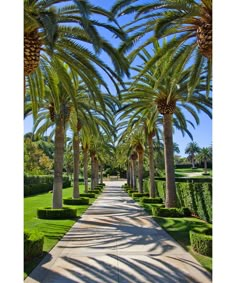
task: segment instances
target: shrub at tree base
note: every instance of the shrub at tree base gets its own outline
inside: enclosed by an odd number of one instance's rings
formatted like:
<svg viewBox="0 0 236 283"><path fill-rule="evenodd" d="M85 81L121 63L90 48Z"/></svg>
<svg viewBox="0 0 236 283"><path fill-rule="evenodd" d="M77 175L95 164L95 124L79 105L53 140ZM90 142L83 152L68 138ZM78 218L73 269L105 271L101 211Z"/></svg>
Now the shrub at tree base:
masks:
<svg viewBox="0 0 236 283"><path fill-rule="evenodd" d="M76 199L70 198L64 198L63 201L64 204L71 205L88 205L89 203L89 198L74 198Z"/></svg>
<svg viewBox="0 0 236 283"><path fill-rule="evenodd" d="M99 189L94 189L90 191L89 192L89 193L100 194L101 192L101 190Z"/></svg>
<svg viewBox="0 0 236 283"><path fill-rule="evenodd" d="M24 260L26 261L30 260L35 257L41 256L43 252L44 234L41 232L34 230L33 231L25 230L24 233Z"/></svg>
<svg viewBox="0 0 236 283"><path fill-rule="evenodd" d="M96 198L94 197L96 197L95 193L80 193L80 197Z"/></svg>
<svg viewBox="0 0 236 283"><path fill-rule="evenodd" d="M157 212L157 216L162 217L182 217L184 216L181 210L182 209L176 208L159 208Z"/></svg>
<svg viewBox="0 0 236 283"><path fill-rule="evenodd" d="M159 197L155 198L150 198L144 197L141 199L141 203L163 203L163 199Z"/></svg>
<svg viewBox="0 0 236 283"><path fill-rule="evenodd" d="M132 193L132 197L143 197L147 196L148 198L149 194L150 193L140 193L134 192L136 193Z"/></svg>
<svg viewBox="0 0 236 283"><path fill-rule="evenodd" d="M164 204L157 204L154 206L152 205L151 207L153 217L154 216L158 216L158 213L160 208L164 208Z"/></svg>
<svg viewBox="0 0 236 283"><path fill-rule="evenodd" d="M54 209L50 207L47 207L43 208L38 208L37 213L37 217L41 219L65 219L76 218L76 214L77 210L72 208L64 207L60 209Z"/></svg>
<svg viewBox="0 0 236 283"><path fill-rule="evenodd" d="M196 232L194 231L190 231L190 242L193 249L195 251L203 255L209 256L212 257L212 236L201 233Z"/></svg>

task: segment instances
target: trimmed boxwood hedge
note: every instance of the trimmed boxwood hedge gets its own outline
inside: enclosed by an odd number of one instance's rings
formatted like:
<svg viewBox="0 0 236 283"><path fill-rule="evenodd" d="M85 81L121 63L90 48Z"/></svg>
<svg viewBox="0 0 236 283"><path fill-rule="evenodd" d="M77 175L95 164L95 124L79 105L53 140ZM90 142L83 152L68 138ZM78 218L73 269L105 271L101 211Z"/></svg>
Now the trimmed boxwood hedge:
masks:
<svg viewBox="0 0 236 283"><path fill-rule="evenodd" d="M44 236L44 234L43 233L36 230L30 230L32 231L26 230L24 230L24 260L27 261L32 259L35 257L41 256L43 252Z"/></svg>
<svg viewBox="0 0 236 283"><path fill-rule="evenodd" d="M70 208L68 207L64 207L60 209L54 209L50 207L46 207L44 208L38 208L37 211L37 217L41 219L65 219L76 218L76 215L77 209Z"/></svg>
<svg viewBox="0 0 236 283"><path fill-rule="evenodd" d="M132 197L142 197L149 196L149 193L144 193L134 192L133 194L132 192Z"/></svg>
<svg viewBox="0 0 236 283"><path fill-rule="evenodd" d="M31 176L25 175L24 178L24 196L29 196L47 192L51 191L53 188L53 181L54 177L51 175L47 175ZM63 188L66 188L71 186L71 183L68 176L63 176Z"/></svg>
<svg viewBox="0 0 236 283"><path fill-rule="evenodd" d="M191 179L183 178L181 183L176 177L177 207L188 207L192 213L196 215L201 219L206 221L212 224L212 183L207 179L203 179L195 180ZM165 180L159 178L156 182L157 195L161 197L165 201ZM148 191L150 186L149 184L149 180L144 180L144 187L145 191Z"/></svg>
<svg viewBox="0 0 236 283"><path fill-rule="evenodd" d="M82 197L95 198L96 196L96 194L94 193L80 193L80 197Z"/></svg>
<svg viewBox="0 0 236 283"><path fill-rule="evenodd" d="M94 190L89 190L89 193L100 194L101 192L101 190L97 189L92 189Z"/></svg>
<svg viewBox="0 0 236 283"><path fill-rule="evenodd" d="M164 204L154 204L156 205L151 205L152 215L154 216L158 216L158 213L160 208L164 208Z"/></svg>
<svg viewBox="0 0 236 283"><path fill-rule="evenodd" d="M192 230L191 229L189 233L190 237L190 242L192 247L194 251L200 253L200 254L212 257L212 235L208 235L198 232L196 232Z"/></svg>
<svg viewBox="0 0 236 283"><path fill-rule="evenodd" d="M141 203L163 203L163 199L159 197L153 198L148 198L150 197L146 198L148 197L144 197L141 199Z"/></svg>
<svg viewBox="0 0 236 283"><path fill-rule="evenodd" d="M182 217L184 216L181 210L182 209L176 208L159 208L157 211L157 216L162 217Z"/></svg>
<svg viewBox="0 0 236 283"><path fill-rule="evenodd" d="M88 205L89 203L89 198L74 198L76 199L70 198L64 198L63 201L64 204L71 205Z"/></svg>

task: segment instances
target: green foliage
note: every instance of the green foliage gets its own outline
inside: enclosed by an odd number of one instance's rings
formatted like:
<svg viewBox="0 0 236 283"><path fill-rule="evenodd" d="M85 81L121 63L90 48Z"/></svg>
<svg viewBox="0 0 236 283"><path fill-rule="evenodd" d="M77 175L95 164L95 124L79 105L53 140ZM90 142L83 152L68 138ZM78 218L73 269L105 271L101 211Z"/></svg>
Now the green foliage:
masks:
<svg viewBox="0 0 236 283"><path fill-rule="evenodd" d="M74 199L70 198L64 198L63 200L64 204L71 205L88 205L89 203L89 198L78 198Z"/></svg>
<svg viewBox="0 0 236 283"><path fill-rule="evenodd" d="M181 207L180 210L184 217L190 217L192 215L191 210L187 207Z"/></svg>
<svg viewBox="0 0 236 283"><path fill-rule="evenodd" d="M135 198L139 197L143 197L147 196L148 198L149 194L150 193L142 193L134 192L133 194L132 192L132 197Z"/></svg>
<svg viewBox="0 0 236 283"><path fill-rule="evenodd" d="M54 209L50 207L47 207L43 208L38 208L37 213L37 217L41 219L65 219L76 218L76 209L68 208L69 207L64 207L60 209Z"/></svg>
<svg viewBox="0 0 236 283"><path fill-rule="evenodd" d="M80 193L80 197L86 197L91 198L95 198L96 194L94 193Z"/></svg>
<svg viewBox="0 0 236 283"><path fill-rule="evenodd" d="M163 203L163 199L159 197L154 198L150 198L144 197L141 199L141 203L159 203L157 204Z"/></svg>
<svg viewBox="0 0 236 283"><path fill-rule="evenodd" d="M33 142L30 138L26 138L24 141L24 172L30 174L41 175L50 173L51 170L53 165L53 160L48 157L39 146L36 142Z"/></svg>
<svg viewBox="0 0 236 283"><path fill-rule="evenodd" d="M24 196L27 196L34 195L50 191L53 189L53 179L54 177L50 175L29 176L28 176L26 174L24 177ZM71 185L71 183L68 176L63 176L63 188L70 187Z"/></svg>
<svg viewBox="0 0 236 283"><path fill-rule="evenodd" d="M212 237L211 235L207 235L202 233L198 233L194 231L190 231L190 240L193 250L203 255L210 256L211 258L212 254Z"/></svg>
<svg viewBox="0 0 236 283"><path fill-rule="evenodd" d="M164 208L164 204L159 204L157 205L153 206L155 205L151 205L151 214L154 216L158 216L159 210L160 208Z"/></svg>
<svg viewBox="0 0 236 283"><path fill-rule="evenodd" d="M181 210L182 209L176 208L159 208L157 211L157 216L162 217L182 217L184 216Z"/></svg>
<svg viewBox="0 0 236 283"><path fill-rule="evenodd" d="M99 189L92 189L94 190L90 190L89 193L100 194L101 192L101 190Z"/></svg>
<svg viewBox="0 0 236 283"><path fill-rule="evenodd" d="M26 261L30 260L35 257L41 256L43 252L44 235L43 233L36 230L30 230L32 231L26 230L24 232L24 260Z"/></svg>

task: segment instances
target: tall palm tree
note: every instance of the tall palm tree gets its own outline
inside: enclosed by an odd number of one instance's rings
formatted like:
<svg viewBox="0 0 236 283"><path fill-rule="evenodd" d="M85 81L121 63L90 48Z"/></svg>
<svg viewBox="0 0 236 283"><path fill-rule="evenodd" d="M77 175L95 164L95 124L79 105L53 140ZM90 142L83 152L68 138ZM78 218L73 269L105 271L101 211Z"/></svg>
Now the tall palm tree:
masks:
<svg viewBox="0 0 236 283"><path fill-rule="evenodd" d="M188 99L188 87L190 68L185 70L178 66L175 66L169 70L168 74L160 80L162 74L162 70L167 66L163 63L163 65L158 65L158 68L153 66L148 72L139 77L138 82L134 76L135 82L131 82L129 88L123 93L127 100L133 101L132 107L134 108L139 106L139 109L149 109L149 111L156 111L162 115L163 123L164 154L165 158L166 184L166 207L174 207L176 204L176 191L175 184L174 163L173 152L174 154L173 139L173 118L175 117L179 123L175 124L180 128L182 124L182 131L184 131L191 135L187 128L187 123L181 110L182 108L188 111L192 116L197 124L199 123L199 118L196 111L204 111L211 118L211 98L208 98L201 93L202 89L203 89L201 83L195 90L192 96ZM145 52L139 56L144 62L147 62L151 55L146 49ZM159 49L159 45L154 45L154 52L158 53ZM142 72L142 66L134 69L138 72Z"/></svg>
<svg viewBox="0 0 236 283"><path fill-rule="evenodd" d="M212 152L211 147L205 147L201 148L197 156L196 157L197 160L201 162L203 161L204 163L204 173L207 174L207 162L212 160Z"/></svg>
<svg viewBox="0 0 236 283"><path fill-rule="evenodd" d="M141 45L134 49L130 55L134 59L140 50L151 43L164 38L172 39L174 36L174 40L169 40L167 46L163 49L163 53L152 57L149 63L143 71L144 72L149 69L151 65L156 64L164 54L178 50L177 57L185 57L185 61L181 62L187 66L190 60L195 60L190 73L189 88L189 94L193 93L195 87L199 82L199 75L203 69L208 73L206 88L208 95L210 90L211 70L212 66L211 62L212 54L212 0L181 0L177 1L169 0L156 0L143 3L137 0L132 1L128 0L117 0L111 9L117 16L121 16L130 14L134 15L134 20L125 25L125 30L131 36L124 43L121 50L126 51L133 47L135 44L143 39ZM170 67L176 59L169 63Z"/></svg>
<svg viewBox="0 0 236 283"><path fill-rule="evenodd" d="M191 160L192 164L192 168L195 168L195 155L200 152L200 148L196 142L190 142L187 146L185 150L185 153L188 154L188 158Z"/></svg>

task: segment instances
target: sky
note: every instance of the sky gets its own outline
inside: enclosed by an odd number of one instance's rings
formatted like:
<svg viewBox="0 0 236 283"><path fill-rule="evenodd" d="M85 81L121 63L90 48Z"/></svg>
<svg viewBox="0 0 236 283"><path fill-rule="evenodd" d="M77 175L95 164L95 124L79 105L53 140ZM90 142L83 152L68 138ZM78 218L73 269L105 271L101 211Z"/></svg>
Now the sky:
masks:
<svg viewBox="0 0 236 283"><path fill-rule="evenodd" d="M203 113L199 113L200 120L200 124L196 125L196 129L189 128L193 136L193 141L197 143L201 148L210 146L212 143L212 120L208 116ZM177 130L175 130L173 138L175 143L179 145L180 152L179 155L183 156L187 156L185 153L185 149L188 143L192 141L187 135L183 136L181 132ZM31 132L32 130L33 122L32 117L25 118L24 127L24 133ZM110 33L103 29L101 29L101 34L115 46L120 42L112 37ZM100 0L99 5L105 9L109 9L115 2L115 0L109 0L111 1L104 0ZM123 16L118 19L119 24L122 25L128 22L132 19L132 16ZM106 54L102 53L101 56L106 63L109 64L110 60ZM114 88L108 79L108 84L112 92L114 92ZM92 0L91 1L94 5L98 5L98 1ZM144 3L147 1L140 1ZM191 116L189 119L192 121Z"/></svg>
<svg viewBox="0 0 236 283"><path fill-rule="evenodd" d="M213 283L232 282L235 275L235 260L236 246L234 245L235 231L234 224L236 191L235 186L235 160L236 156L235 147L235 107L236 103L235 78L236 55L234 42L236 1L214 1L213 48L213 127L207 128L209 121L202 119L201 124L197 129L201 133L195 132L194 138L197 142L200 134L204 137L212 128L213 154L213 221L214 237L213 244L214 248L213 257ZM23 135L24 131L23 106L23 1L14 0L12 1L2 1L1 6L3 12L0 19L1 35L0 55L1 65L1 109L0 113L1 129L0 147L1 169L1 203L0 210L2 230L0 234L1 250L1 255L4 260L1 264L1 280L9 283L9 276L11 282L21 282L23 274L23 167ZM111 0L100 0L99 3L111 3ZM211 143L211 137L208 142Z"/></svg>

